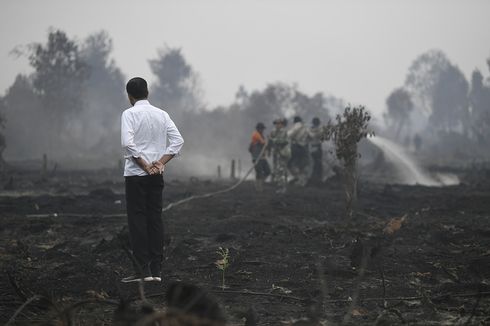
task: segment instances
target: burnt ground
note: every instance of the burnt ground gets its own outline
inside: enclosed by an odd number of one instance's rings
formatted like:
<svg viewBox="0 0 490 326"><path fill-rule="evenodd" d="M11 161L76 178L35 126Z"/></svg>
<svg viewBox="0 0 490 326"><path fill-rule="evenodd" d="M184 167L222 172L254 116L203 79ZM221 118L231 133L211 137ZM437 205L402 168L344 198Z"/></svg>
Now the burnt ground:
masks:
<svg viewBox="0 0 490 326"><path fill-rule="evenodd" d="M318 188L292 188L286 195L275 195L273 187L267 187L262 195L255 193L252 182L246 182L233 191L211 198L194 200L164 213L167 243L165 250L164 283L145 285L146 297L156 309L165 309L164 293L170 283L178 280L198 284L210 292L220 302L230 325L243 325L247 316L255 315L259 325L304 324L307 319L317 321L309 324L334 325L343 321L355 325L390 325L394 324L427 325L490 325L490 179L488 173L474 176L469 183L445 188L433 188L417 186L387 186L361 182L357 215L347 222L343 216L343 193L341 185L335 179ZM2 183L13 189L0 192L0 323L5 323L28 298L39 295L50 299L35 300L19 313L14 324L34 324L56 319L56 313L82 300L102 301L82 304L70 310L73 325L113 324L115 306L106 301L133 298L132 306L140 304L137 284L120 284L120 278L130 273L131 262L122 246L126 240L124 228L126 224L122 178L113 171L79 172L59 171L57 175L44 179L34 172L14 173L2 179ZM167 180L164 195L165 204L193 195L221 189L230 183L195 179L187 181ZM218 258L216 251L219 246L230 249L230 265L226 273L227 290L220 290L220 274L214 263ZM404 215L407 219L392 236L382 232L391 219Z"/></svg>

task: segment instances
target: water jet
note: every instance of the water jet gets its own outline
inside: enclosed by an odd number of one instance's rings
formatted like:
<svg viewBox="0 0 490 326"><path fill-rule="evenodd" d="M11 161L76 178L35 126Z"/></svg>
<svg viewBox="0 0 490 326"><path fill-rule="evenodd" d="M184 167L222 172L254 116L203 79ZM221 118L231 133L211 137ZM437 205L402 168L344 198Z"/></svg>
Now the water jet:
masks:
<svg viewBox="0 0 490 326"><path fill-rule="evenodd" d="M459 184L459 180L456 175L437 173L432 175L423 169L416 161L403 147L388 139L379 136L367 137L369 142L378 148L382 153L385 159L393 165L402 184L413 185L436 186L436 187L454 185Z"/></svg>

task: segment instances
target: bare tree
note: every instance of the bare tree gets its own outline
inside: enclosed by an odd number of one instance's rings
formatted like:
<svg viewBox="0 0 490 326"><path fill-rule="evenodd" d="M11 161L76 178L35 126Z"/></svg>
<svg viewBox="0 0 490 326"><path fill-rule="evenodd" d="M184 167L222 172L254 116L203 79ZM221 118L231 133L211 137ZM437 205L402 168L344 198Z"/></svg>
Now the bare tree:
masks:
<svg viewBox="0 0 490 326"><path fill-rule="evenodd" d="M9 149L9 156L16 159L39 157L46 152L50 142L50 121L44 114L40 97L35 91L32 84L32 78L22 75L17 75L15 81L8 89L3 99L4 105L4 111L6 119L4 133Z"/></svg>
<svg viewBox="0 0 490 326"><path fill-rule="evenodd" d="M384 117L388 125L395 130L395 137L399 139L402 129L410 124L410 114L413 109L413 103L409 92L402 88L397 88L390 94L386 101L387 107L387 113L384 114Z"/></svg>
<svg viewBox="0 0 490 326"><path fill-rule="evenodd" d="M198 111L203 108L201 90L198 76L192 67L186 60L180 48L171 48L165 45L165 48L158 51L158 55L156 59L149 60L150 68L157 79L151 90L150 95L157 105L169 111L176 121L182 121L185 113Z"/></svg>
<svg viewBox="0 0 490 326"><path fill-rule="evenodd" d="M357 165L359 156L358 149L358 144L360 140L372 134L368 129L368 125L371 118L370 114L366 111L364 106L359 106L355 107L347 106L342 115L336 115L336 125L330 121L324 128L325 139L332 139L334 143L336 156L343 164L343 168L344 186L346 198L346 215L348 218L352 217L357 198L357 184L358 180Z"/></svg>
<svg viewBox="0 0 490 326"><path fill-rule="evenodd" d="M432 113L432 96L440 75L444 71L452 64L442 50L431 50L422 54L416 58L410 67L405 82L405 87L412 95L412 99L416 107L424 112L427 117Z"/></svg>
<svg viewBox="0 0 490 326"><path fill-rule="evenodd" d="M63 31L59 30L51 30L48 35L48 39L46 44L33 44L30 48L29 60L31 65L35 71L33 75L33 83L34 89L41 98L43 103L43 108L51 124L51 139L50 144L53 146L59 145L62 140L64 122L78 113L83 108L82 101L82 92L84 83L88 76L89 70L87 66L81 58L79 49L75 41L69 39Z"/></svg>
<svg viewBox="0 0 490 326"><path fill-rule="evenodd" d="M120 122L118 118L123 108L129 106L124 90L125 82L125 77L115 62L111 57L113 48L113 43L108 33L104 31L101 31L90 35L85 39L81 47L80 53L83 60L90 69L90 73L83 89L84 105L84 109L79 118L73 121L79 132L76 136L80 139L84 139L82 150L95 151L99 154L108 155L115 155L119 153L120 141Z"/></svg>
<svg viewBox="0 0 490 326"><path fill-rule="evenodd" d="M472 73L471 88L469 95L469 99L471 108L471 128L472 134L479 144L484 145L488 144L490 141L490 86L484 84L483 77L480 71L476 70ZM488 61L490 67L490 58Z"/></svg>
<svg viewBox="0 0 490 326"><path fill-rule="evenodd" d="M432 112L429 118L430 125L438 130L442 130L446 132L455 131L462 131L466 136L469 122L468 97L468 93L469 85L464 75L459 68L453 65L449 65L445 70L441 72L433 90L432 97Z"/></svg>
<svg viewBox="0 0 490 326"><path fill-rule="evenodd" d="M405 87L411 94L415 108L421 110L428 119L432 131L441 130L445 132L454 131L461 131L465 134L468 128L469 119L468 104L468 83L459 68L451 63L445 54L439 50L431 50L421 55L415 59L410 68L405 83Z"/></svg>

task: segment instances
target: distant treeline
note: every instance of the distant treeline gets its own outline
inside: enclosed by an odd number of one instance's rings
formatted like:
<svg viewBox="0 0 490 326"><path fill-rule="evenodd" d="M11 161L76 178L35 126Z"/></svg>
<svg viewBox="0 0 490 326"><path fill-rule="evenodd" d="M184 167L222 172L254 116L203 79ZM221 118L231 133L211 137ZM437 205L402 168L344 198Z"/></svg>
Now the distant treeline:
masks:
<svg viewBox="0 0 490 326"><path fill-rule="evenodd" d="M110 36L104 31L91 35L80 41L71 40L62 30L49 30L47 42L17 48L13 52L27 57L34 71L29 75L18 74L13 84L0 99L0 156L3 142L7 146L4 155L8 159L40 158L45 153L59 161L98 160L101 166L116 166L121 154L119 140L120 114L128 105L124 87L127 78L112 58L113 45ZM186 60L181 49L164 46L149 63L155 78L150 90L150 101L169 112L180 128L186 141L185 152L189 170L200 169L211 171L209 165L235 158L248 158L246 150L251 132L257 122L264 122L270 129L275 118L299 115L308 123L315 116L325 122L346 105L343 100L319 92L311 96L300 91L296 86L279 82L270 84L262 90L248 91L240 85L232 104L225 107L210 108L205 105L197 72ZM457 66L453 65L441 51L432 50L419 56L410 67L404 86L394 90L387 99L387 110L384 116L387 127L378 127L393 138L422 150L431 147L454 149L455 142L465 144L461 151L465 154L470 147L476 156L490 142L490 97L489 78L485 79L481 72L475 70L470 84ZM449 139L450 148L440 145Z"/></svg>
<svg viewBox="0 0 490 326"><path fill-rule="evenodd" d="M485 78L480 70L474 70L469 83L459 68L451 62L441 50L431 50L416 58L409 69L404 86L395 89L387 98L387 110L384 116L386 127L385 132L393 138L406 146L436 158L448 160L489 159L490 155L488 148L490 141L490 76ZM490 72L490 57L487 62Z"/></svg>
<svg viewBox="0 0 490 326"><path fill-rule="evenodd" d="M6 144L6 157L15 159L30 158L40 158L45 152L51 158L62 161L98 159L110 166L115 166L120 156L120 113L129 106L124 89L126 78L111 58L112 40L106 32L96 33L79 42L69 38L62 30L50 30L47 43L30 45L14 50L20 55L27 56L34 72L28 76L19 74L14 83L0 99L0 107ZM246 153L250 132L259 120L271 127L273 119L298 114L309 120L317 115L325 121L329 118L329 110L339 111L344 105L341 100L318 93L312 96L300 92L296 86L279 83L271 84L261 91L247 92L243 86L238 88L235 101L228 107L209 108L204 104L198 75L184 57L181 49L166 47L157 51L156 58L149 60L150 67L156 78L150 88L150 101L155 105L167 110L179 126L186 140L185 156L200 157L200 162L208 163Z"/></svg>

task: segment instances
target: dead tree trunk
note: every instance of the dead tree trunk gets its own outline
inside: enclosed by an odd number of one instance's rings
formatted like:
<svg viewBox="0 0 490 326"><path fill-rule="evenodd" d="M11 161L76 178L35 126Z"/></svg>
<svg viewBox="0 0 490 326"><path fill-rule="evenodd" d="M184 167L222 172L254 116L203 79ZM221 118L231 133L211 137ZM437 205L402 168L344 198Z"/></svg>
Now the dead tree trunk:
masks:
<svg viewBox="0 0 490 326"><path fill-rule="evenodd" d="M344 170L344 186L346 198L346 217L351 218L355 209L357 202L357 187L358 181L357 160L357 156L346 164ZM357 145L355 151L357 154Z"/></svg>

